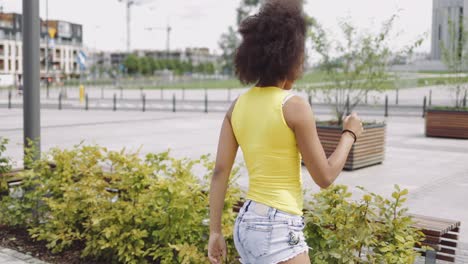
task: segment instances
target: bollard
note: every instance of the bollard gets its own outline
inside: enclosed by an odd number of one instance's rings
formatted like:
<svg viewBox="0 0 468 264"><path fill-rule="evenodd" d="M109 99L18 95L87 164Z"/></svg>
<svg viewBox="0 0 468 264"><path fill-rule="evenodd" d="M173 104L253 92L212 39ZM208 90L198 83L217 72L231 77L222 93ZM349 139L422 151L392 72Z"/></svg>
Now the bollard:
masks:
<svg viewBox="0 0 468 264"><path fill-rule="evenodd" d="M396 105L398 105L399 101L399 89L396 89Z"/></svg>
<svg viewBox="0 0 468 264"><path fill-rule="evenodd" d="M185 101L185 87L186 86L182 87L182 100Z"/></svg>
<svg viewBox="0 0 468 264"><path fill-rule="evenodd" d="M12 100L12 94L10 89L8 92L8 109L11 109L12 107L11 98Z"/></svg>
<svg viewBox="0 0 468 264"><path fill-rule="evenodd" d="M58 102L59 100L58 105L58 109L61 110L62 110L62 92L59 92Z"/></svg>
<svg viewBox="0 0 468 264"><path fill-rule="evenodd" d="M423 112L422 117L425 118L426 110L426 103L427 99L425 95L424 97L423 104Z"/></svg>
<svg viewBox="0 0 468 264"><path fill-rule="evenodd" d="M228 96L227 101L230 102L231 100L231 88L228 88Z"/></svg>
<svg viewBox="0 0 468 264"><path fill-rule="evenodd" d="M114 93L113 100L113 111L116 111L117 109L117 104L116 106L117 102L117 97L116 93Z"/></svg>
<svg viewBox="0 0 468 264"><path fill-rule="evenodd" d="M85 95L85 109L86 111L89 110L89 100L87 92Z"/></svg>
<svg viewBox="0 0 468 264"><path fill-rule="evenodd" d="M172 101L173 103L173 111L175 114L176 110L176 97L174 93L173 96L172 100L173 99Z"/></svg>
<svg viewBox="0 0 468 264"><path fill-rule="evenodd" d="M310 93L309 92L308 99L309 105L312 106L312 97Z"/></svg>
<svg viewBox="0 0 468 264"><path fill-rule="evenodd" d="M145 112L146 110L146 96L144 93L142 96L142 112Z"/></svg>
<svg viewBox="0 0 468 264"><path fill-rule="evenodd" d="M365 104L368 104L368 94L366 91L365 96Z"/></svg>
<svg viewBox="0 0 468 264"><path fill-rule="evenodd" d="M123 99L123 86L121 86L120 89L120 99Z"/></svg>
<svg viewBox="0 0 468 264"><path fill-rule="evenodd" d="M388 117L388 95L386 95L385 98L385 115L383 116Z"/></svg>
<svg viewBox="0 0 468 264"><path fill-rule="evenodd" d="M346 106L346 112L347 114L345 115L350 115L350 101L349 94L347 95Z"/></svg>
<svg viewBox="0 0 468 264"><path fill-rule="evenodd" d="M46 98L49 99L49 87L50 83L49 85L49 80L50 79L46 78Z"/></svg>
<svg viewBox="0 0 468 264"><path fill-rule="evenodd" d="M432 88L429 93L429 101L428 105L431 106L432 104Z"/></svg>
<svg viewBox="0 0 468 264"><path fill-rule="evenodd" d="M101 88L101 99L104 99L104 89L102 85Z"/></svg>
<svg viewBox="0 0 468 264"><path fill-rule="evenodd" d="M208 113L208 96L205 92L205 113Z"/></svg>
<svg viewBox="0 0 468 264"><path fill-rule="evenodd" d="M466 109L467 103L467 90L465 90L463 102L463 107L465 107Z"/></svg>
<svg viewBox="0 0 468 264"><path fill-rule="evenodd" d="M160 97L162 101L164 98L163 91L163 87L161 87L160 90Z"/></svg>

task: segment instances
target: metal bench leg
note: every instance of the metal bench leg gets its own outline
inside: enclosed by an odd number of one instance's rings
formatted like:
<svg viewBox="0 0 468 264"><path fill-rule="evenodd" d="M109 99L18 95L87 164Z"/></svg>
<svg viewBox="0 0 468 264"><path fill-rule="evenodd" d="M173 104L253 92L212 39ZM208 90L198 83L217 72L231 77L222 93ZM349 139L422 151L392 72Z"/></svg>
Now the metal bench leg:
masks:
<svg viewBox="0 0 468 264"><path fill-rule="evenodd" d="M436 262L436 251L428 250L424 253L426 254L425 257L425 264L435 264Z"/></svg>

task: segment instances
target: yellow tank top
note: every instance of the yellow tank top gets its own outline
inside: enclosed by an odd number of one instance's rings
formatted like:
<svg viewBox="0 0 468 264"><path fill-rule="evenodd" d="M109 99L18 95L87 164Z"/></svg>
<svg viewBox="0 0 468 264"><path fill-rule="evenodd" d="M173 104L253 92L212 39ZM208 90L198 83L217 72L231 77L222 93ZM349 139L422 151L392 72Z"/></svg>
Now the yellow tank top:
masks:
<svg viewBox="0 0 468 264"><path fill-rule="evenodd" d="M289 93L277 87L254 87L239 97L234 107L231 118L231 122L234 134L242 150L249 175L249 186L247 198L255 201L295 215L302 215L303 203L301 169L301 158L293 131L289 128L284 118L282 108L284 100Z"/></svg>

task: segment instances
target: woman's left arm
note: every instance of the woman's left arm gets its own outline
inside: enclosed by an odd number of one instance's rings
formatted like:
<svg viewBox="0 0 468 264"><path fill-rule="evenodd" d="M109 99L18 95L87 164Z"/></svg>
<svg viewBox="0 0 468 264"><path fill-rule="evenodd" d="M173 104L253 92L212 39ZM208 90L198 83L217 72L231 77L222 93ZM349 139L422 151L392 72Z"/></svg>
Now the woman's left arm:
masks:
<svg viewBox="0 0 468 264"><path fill-rule="evenodd" d="M234 135L230 120L234 103L234 102L224 119L219 139L216 162L211 183L209 195L210 211L210 238L208 248L208 255L211 263L221 263L221 257L226 255L226 245L221 231L222 229L221 217L230 174L232 169L239 145Z"/></svg>

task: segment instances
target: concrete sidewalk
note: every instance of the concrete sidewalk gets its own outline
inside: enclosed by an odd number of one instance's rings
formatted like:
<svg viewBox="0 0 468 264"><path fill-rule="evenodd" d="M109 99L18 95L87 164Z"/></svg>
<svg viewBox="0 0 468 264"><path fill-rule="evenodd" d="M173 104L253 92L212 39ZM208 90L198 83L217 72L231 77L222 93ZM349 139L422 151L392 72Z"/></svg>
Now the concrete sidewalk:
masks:
<svg viewBox="0 0 468 264"><path fill-rule="evenodd" d="M386 158L383 164L351 172L343 172L337 180L337 184L346 184L357 196L362 193L353 186L362 186L371 191L387 197L391 196L394 184L398 184L403 188L408 188L410 193L406 206L414 213L436 217L447 218L461 221L460 243L463 247L460 252L468 257L468 227L468 212L466 205L468 198L468 140L463 140L436 138L425 138L424 133L424 119L415 117L387 117ZM208 153L215 155L219 132L224 115L220 113L207 114L199 113L127 112L93 111L69 111L43 110L41 115L42 121L42 150L46 151L52 147L69 148L84 140L88 144L96 143L109 149L119 150L125 147L128 150L138 150L141 146L141 154L161 152L170 148L173 156L195 158ZM18 109L10 110L0 108L0 135L11 140L7 148L7 155L19 161L22 159L22 111ZM307 170L303 167L304 189L311 194L320 190L313 182ZM246 190L248 183L247 175L244 169L238 183ZM319 120L326 120L327 116L318 115ZM376 117L364 117L365 120L374 120ZM241 154L239 150L238 162L242 162ZM468 263L467 257L458 263Z"/></svg>
<svg viewBox="0 0 468 264"><path fill-rule="evenodd" d="M6 248L4 248L0 247L0 264L46 264L46 262L44 262L35 258L29 255L20 253L16 251Z"/></svg>

